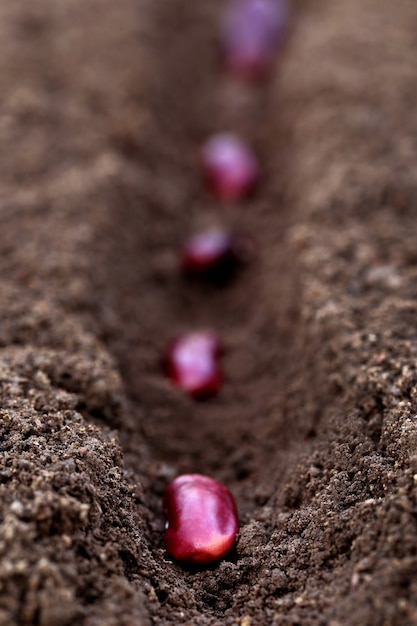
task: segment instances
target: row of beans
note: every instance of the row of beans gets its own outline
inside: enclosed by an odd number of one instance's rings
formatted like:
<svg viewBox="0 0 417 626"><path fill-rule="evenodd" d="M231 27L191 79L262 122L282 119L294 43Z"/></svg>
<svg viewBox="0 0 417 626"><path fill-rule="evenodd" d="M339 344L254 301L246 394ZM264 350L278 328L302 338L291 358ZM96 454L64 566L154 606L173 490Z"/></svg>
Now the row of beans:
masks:
<svg viewBox="0 0 417 626"><path fill-rule="evenodd" d="M233 496L225 486L210 477L198 474L187 474L176 477L167 487L164 496L164 510L166 517L165 545L168 553L179 562L201 564L213 562L223 557L233 546L238 530L238 514ZM229 0L222 16L219 34L222 55L226 71L240 80L256 82L268 76L278 47L283 39L288 19L287 6L284 0ZM203 146L201 152L201 171L209 191L221 203L237 203L254 192L260 181L261 167L255 155L243 139L233 133L225 132L210 137ZM181 336L171 343L166 352L163 364L165 373L172 383L180 387L193 397L198 398L213 394L218 390L222 382L220 359L222 352L222 343L213 332L201 331ZM231 276L236 267L247 260L248 252L245 241L227 230L219 228L199 233L190 238L182 250L181 259L183 273L200 279L221 280Z"/></svg>

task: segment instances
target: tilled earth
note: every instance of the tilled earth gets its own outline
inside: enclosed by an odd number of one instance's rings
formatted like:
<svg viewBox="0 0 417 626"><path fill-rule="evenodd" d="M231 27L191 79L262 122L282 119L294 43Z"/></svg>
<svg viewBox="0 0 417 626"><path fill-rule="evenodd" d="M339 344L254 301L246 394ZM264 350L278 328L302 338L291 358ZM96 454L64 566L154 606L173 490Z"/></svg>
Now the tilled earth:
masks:
<svg viewBox="0 0 417 626"><path fill-rule="evenodd" d="M223 2L128 0L4 0L0 4L0 88L0 395L1 399L0 480L0 624L6 626L272 625L387 626L417 624L417 142L416 3L408 0L299 0L294 6L291 27L270 79L255 87L239 84L222 71L216 37ZM164 553L161 495L168 480L184 470L202 472L224 481L237 497L241 528L235 550L218 565L202 570L183 569ZM199 145L210 132L233 129L252 141L266 169L259 194L236 207L218 206L203 188L196 161ZM195 404L160 376L160 355L169 340L185 330L212 327L224 338L226 382L218 397ZM186 236L206 224L226 224L249 236L255 249L252 262L225 288L187 283L178 273L177 251Z"/></svg>

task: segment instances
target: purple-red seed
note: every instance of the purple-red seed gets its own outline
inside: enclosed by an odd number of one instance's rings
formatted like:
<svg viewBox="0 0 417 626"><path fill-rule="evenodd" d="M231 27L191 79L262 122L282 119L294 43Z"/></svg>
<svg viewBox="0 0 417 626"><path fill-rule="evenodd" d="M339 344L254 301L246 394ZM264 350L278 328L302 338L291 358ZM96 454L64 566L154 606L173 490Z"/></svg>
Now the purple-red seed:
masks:
<svg viewBox="0 0 417 626"><path fill-rule="evenodd" d="M181 252L181 265L183 270L187 275L217 279L221 279L228 278L238 265L246 260L250 252L248 244L242 239L228 231L220 228L213 228L194 235L188 239Z"/></svg>
<svg viewBox="0 0 417 626"><path fill-rule="evenodd" d="M222 351L220 340L211 332L201 331L185 335L172 342L168 348L164 361L164 371L172 383L180 387L194 397L203 397L216 393L222 384L223 377L219 362Z"/></svg>
<svg viewBox="0 0 417 626"><path fill-rule="evenodd" d="M166 525L165 544L168 553L180 562L195 564L203 564L216 561L226 555L233 546L238 530L238 515L235 501L230 491L221 483L209 477L198 474L185 474L174 479L167 487L164 496L164 510L167 521Z"/></svg>
<svg viewBox="0 0 417 626"><path fill-rule="evenodd" d="M248 195L255 189L259 181L260 171L258 161L246 143L235 134L226 132L217 134L208 139L202 149L201 158L203 173L209 188L220 201L231 202L239 200Z"/></svg>
<svg viewBox="0 0 417 626"><path fill-rule="evenodd" d="M270 68L276 49L282 38L287 23L288 13L287 2L283 0L231 0L224 16L221 31L221 41L224 58L227 65L232 72L243 78L252 80L262 77Z"/></svg>

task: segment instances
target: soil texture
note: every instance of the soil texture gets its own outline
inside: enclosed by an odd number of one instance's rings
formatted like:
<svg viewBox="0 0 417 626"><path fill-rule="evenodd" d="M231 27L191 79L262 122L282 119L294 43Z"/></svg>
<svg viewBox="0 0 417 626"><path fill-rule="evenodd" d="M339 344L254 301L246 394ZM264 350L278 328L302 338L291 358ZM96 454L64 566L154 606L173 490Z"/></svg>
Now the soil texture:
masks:
<svg viewBox="0 0 417 626"><path fill-rule="evenodd" d="M417 141L416 4L410 0L300 0L293 4L290 29L269 79L253 86L228 77L219 58L217 35L224 2L111 0L4 0L0 4L0 88L0 431L0 626L216 626L405 626L417 623ZM205 473L225 483L236 496L241 525L235 549L221 562L205 569L182 568L164 551L161 498L165 485L180 472ZM258 194L235 206L219 206L205 190L198 168L198 148L210 133L224 129L240 133L254 146L265 171ZM162 376L160 358L167 343L184 331L212 327L225 341L225 384L217 397L193 402ZM202 284L180 276L177 252L187 236L208 225L225 225L246 237L253 251L251 260L225 285Z"/></svg>

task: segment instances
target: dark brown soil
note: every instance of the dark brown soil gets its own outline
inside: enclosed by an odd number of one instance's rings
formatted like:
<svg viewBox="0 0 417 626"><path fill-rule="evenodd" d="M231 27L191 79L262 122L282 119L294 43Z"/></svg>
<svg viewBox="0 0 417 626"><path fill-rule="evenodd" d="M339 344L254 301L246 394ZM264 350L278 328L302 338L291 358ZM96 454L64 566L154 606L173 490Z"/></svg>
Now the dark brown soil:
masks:
<svg viewBox="0 0 417 626"><path fill-rule="evenodd" d="M236 83L222 72L217 52L216 31L223 2L128 0L24 0L1 3L0 110L0 428L0 626L272 625L389 626L417 624L417 143L416 4L410 0L307 0L296 4L288 40L269 82L253 88ZM219 564L199 572L181 568L164 552L161 495L169 479L183 471L203 472L224 481L236 496L242 524L235 551ZM239 131L255 145L266 171L258 196L236 207L219 207L205 192L195 163L199 145L209 132L225 128ZM226 382L218 398L194 403L160 376L160 354L168 341L186 329L213 327L224 338ZM228 287L190 284L179 276L176 253L184 238L201 225L228 224L250 237L257 252Z"/></svg>

